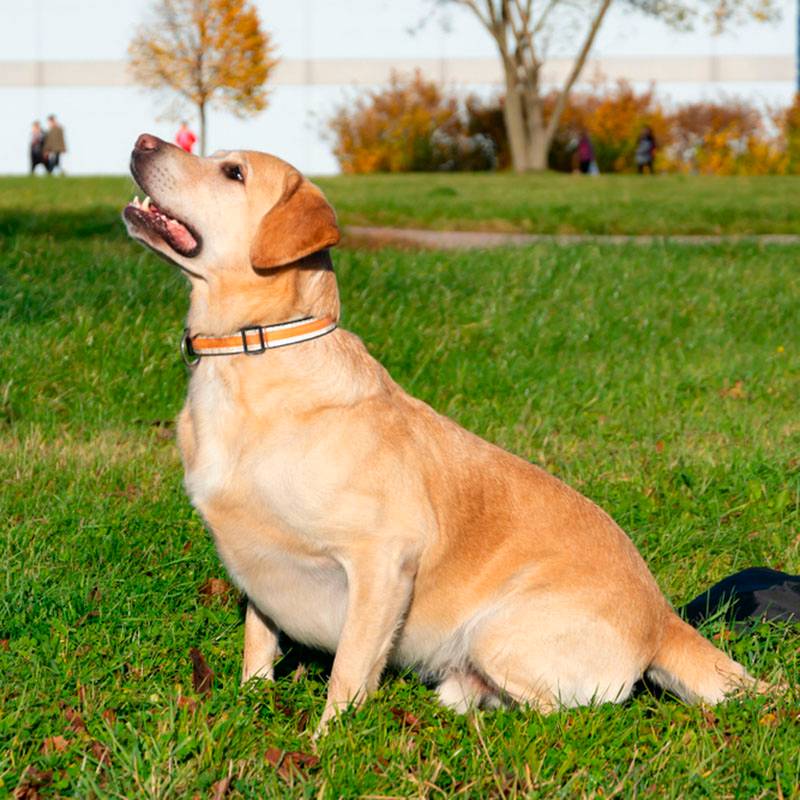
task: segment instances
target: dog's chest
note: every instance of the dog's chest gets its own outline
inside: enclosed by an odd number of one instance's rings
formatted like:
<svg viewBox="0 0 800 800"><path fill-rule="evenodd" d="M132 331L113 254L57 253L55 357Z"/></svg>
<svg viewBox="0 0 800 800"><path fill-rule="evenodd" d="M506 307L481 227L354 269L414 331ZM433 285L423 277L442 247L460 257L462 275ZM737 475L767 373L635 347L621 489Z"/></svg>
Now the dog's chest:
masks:
<svg viewBox="0 0 800 800"><path fill-rule="evenodd" d="M184 456L186 489L192 502L206 519L228 573L262 612L268 614L286 633L305 643L335 649L346 608L347 583L342 567L330 555L322 524L326 499L331 491L322 475L310 480L307 474L308 460L297 455L305 450L303 432L277 425L274 430L256 427L227 387L211 384L194 388L179 425L179 442Z"/></svg>

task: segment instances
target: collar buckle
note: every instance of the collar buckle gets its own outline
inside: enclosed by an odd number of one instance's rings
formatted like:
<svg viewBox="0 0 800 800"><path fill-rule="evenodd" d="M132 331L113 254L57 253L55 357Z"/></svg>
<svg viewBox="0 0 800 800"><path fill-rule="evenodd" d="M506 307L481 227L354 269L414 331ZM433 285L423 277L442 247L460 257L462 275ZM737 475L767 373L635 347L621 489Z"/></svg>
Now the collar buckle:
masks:
<svg viewBox="0 0 800 800"><path fill-rule="evenodd" d="M263 353L268 349L264 334L264 328L261 326L251 326L253 327L239 329L242 341L243 353L246 355L257 355ZM257 333L259 340L258 344L252 346L248 346L247 335L251 333Z"/></svg>
<svg viewBox="0 0 800 800"><path fill-rule="evenodd" d="M198 364L201 358L199 354L197 354L193 347L189 328L185 328L180 341L180 351L182 359L187 367L192 367Z"/></svg>

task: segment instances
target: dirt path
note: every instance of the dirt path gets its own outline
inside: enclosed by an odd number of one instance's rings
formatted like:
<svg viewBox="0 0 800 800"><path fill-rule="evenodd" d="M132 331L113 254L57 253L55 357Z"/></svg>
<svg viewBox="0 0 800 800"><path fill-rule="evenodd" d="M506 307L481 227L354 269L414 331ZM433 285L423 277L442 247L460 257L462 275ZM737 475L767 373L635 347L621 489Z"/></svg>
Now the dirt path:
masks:
<svg viewBox="0 0 800 800"><path fill-rule="evenodd" d="M746 235L671 235L667 236L645 235L541 234L508 233L473 231L443 231L382 227L346 226L345 233L351 242L370 246L388 246L392 245L430 249L477 249L549 243L564 245L584 244L588 243L618 245L648 245L656 243L684 244L689 245L751 243L779 245L800 245L800 235L786 234Z"/></svg>

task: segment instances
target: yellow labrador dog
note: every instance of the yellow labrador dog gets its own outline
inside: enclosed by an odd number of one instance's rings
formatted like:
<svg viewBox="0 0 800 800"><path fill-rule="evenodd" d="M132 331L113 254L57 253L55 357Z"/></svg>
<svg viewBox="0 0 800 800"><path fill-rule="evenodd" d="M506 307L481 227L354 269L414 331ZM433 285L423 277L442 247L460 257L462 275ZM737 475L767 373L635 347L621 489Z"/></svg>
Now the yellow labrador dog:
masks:
<svg viewBox="0 0 800 800"><path fill-rule="evenodd" d="M437 682L439 699L454 710L509 701L533 704L544 712L563 706L624 700L643 673L688 701L717 702L733 691L758 682L673 613L632 542L604 511L550 474L468 432L403 391L354 335L338 327L339 297L328 249L340 239L335 216L320 190L284 161L262 153L230 151L199 159L151 135L142 134L132 152L131 170L146 199L128 204L123 214L130 234L181 268L191 283L191 303L182 350L193 366L186 404L179 417L178 432L188 494L208 524L227 570L248 597L242 678L272 678L280 630L299 642L336 652L322 726L343 707L360 703L377 686L386 662L413 667Z"/></svg>

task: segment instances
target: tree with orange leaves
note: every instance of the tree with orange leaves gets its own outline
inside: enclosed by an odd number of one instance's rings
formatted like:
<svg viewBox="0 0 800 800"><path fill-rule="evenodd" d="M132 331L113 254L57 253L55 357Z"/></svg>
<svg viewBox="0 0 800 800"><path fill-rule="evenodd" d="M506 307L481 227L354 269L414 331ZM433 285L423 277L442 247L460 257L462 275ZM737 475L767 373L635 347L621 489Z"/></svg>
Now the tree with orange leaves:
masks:
<svg viewBox="0 0 800 800"><path fill-rule="evenodd" d="M264 85L276 61L270 57L273 50L269 35L261 29L257 11L248 0L157 0L153 22L141 27L129 46L130 66L135 79L145 87L174 92L197 108L200 127L200 155L206 155L206 112L210 104L217 104L240 116L256 113L266 108L267 95Z"/></svg>

